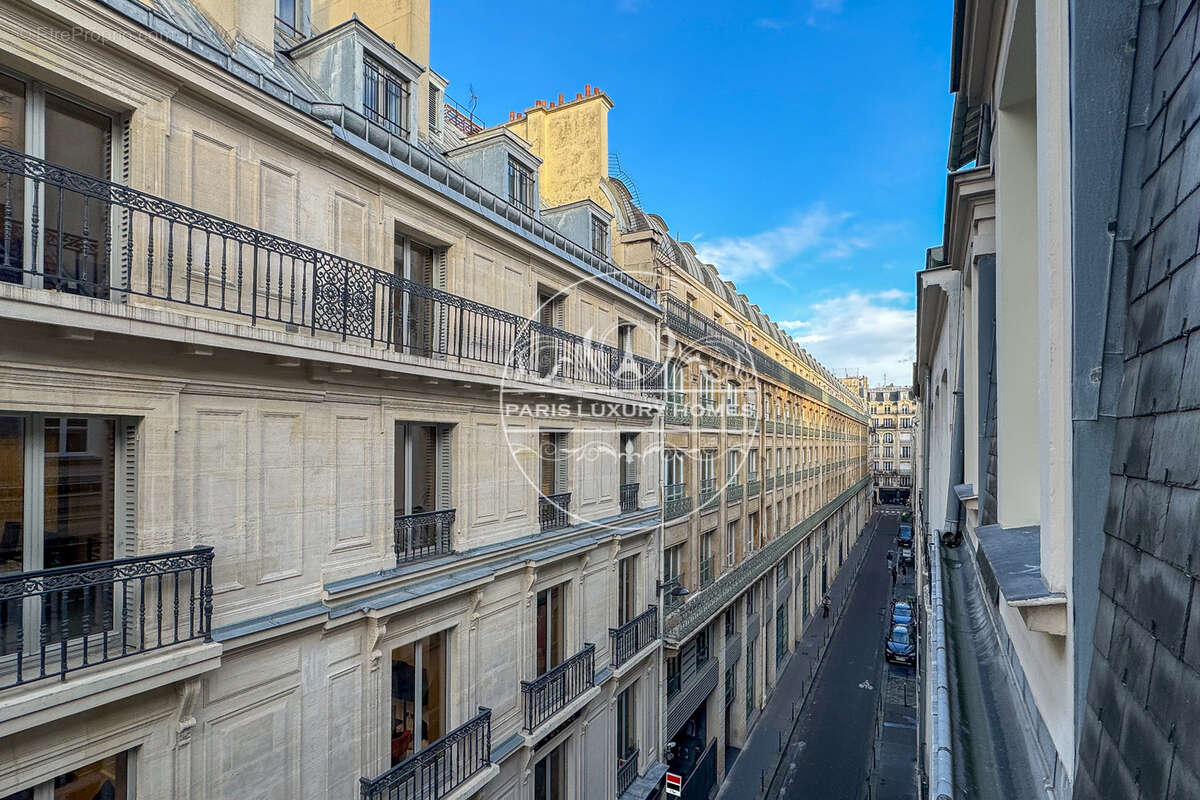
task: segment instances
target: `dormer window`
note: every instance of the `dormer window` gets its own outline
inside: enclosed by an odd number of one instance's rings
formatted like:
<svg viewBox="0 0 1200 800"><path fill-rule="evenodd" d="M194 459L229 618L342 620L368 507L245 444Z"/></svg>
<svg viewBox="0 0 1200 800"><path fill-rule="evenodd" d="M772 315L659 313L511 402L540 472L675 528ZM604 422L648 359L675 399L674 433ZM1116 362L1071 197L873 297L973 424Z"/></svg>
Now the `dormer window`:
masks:
<svg viewBox="0 0 1200 800"><path fill-rule="evenodd" d="M276 20L295 33L299 33L301 16L302 18L300 5L303 0L276 0L276 10L275 12Z"/></svg>
<svg viewBox="0 0 1200 800"><path fill-rule="evenodd" d="M409 131L408 120L410 96L409 82L402 79L382 66L372 58L364 57L364 80L363 113L371 121L385 128L393 134L408 139Z"/></svg>
<svg viewBox="0 0 1200 800"><path fill-rule="evenodd" d="M593 216L591 220L591 246L594 253L607 258L609 251L609 227L606 221L599 217Z"/></svg>
<svg viewBox="0 0 1200 800"><path fill-rule="evenodd" d="M534 181L532 172L525 166L510 157L508 161L507 188L508 201L514 205L529 213L533 213Z"/></svg>
<svg viewBox="0 0 1200 800"><path fill-rule="evenodd" d="M428 125L430 135L436 135L441 134L443 114L442 105L442 93L440 88L430 82L428 89Z"/></svg>

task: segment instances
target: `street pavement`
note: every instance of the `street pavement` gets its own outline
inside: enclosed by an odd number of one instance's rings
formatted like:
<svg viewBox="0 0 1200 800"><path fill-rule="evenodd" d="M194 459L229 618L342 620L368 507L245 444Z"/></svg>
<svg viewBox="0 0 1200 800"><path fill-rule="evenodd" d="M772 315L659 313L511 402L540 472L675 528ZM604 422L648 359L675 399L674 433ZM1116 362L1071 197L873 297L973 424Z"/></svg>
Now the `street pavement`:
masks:
<svg viewBox="0 0 1200 800"><path fill-rule="evenodd" d="M916 797L913 773L915 758L915 684L911 667L888 667L883 656L885 625L893 591L886 555L894 551L900 509L886 509L874 515L831 592L838 618L831 630L808 630L795 657L789 664L760 721L721 788L719 798L744 798L749 794L780 800L885 798L903 800ZM911 593L912 570L908 571L907 588L902 581L894 591L898 597ZM800 715L791 723L793 702ZM877 751L875 734L882 734ZM762 730L765 725L779 730Z"/></svg>

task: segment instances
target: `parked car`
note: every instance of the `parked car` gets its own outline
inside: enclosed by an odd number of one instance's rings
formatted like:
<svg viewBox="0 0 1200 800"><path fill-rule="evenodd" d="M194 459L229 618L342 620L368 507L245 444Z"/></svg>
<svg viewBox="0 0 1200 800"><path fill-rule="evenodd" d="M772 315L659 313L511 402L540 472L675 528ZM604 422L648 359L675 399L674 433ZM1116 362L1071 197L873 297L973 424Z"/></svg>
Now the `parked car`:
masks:
<svg viewBox="0 0 1200 800"><path fill-rule="evenodd" d="M913 624L913 613L912 608L907 602L897 601L892 604L892 626L896 625L907 626Z"/></svg>
<svg viewBox="0 0 1200 800"><path fill-rule="evenodd" d="M915 638L911 626L907 625L896 624L891 626L889 635L885 645L885 657L887 661L899 664L916 664L916 653Z"/></svg>
<svg viewBox="0 0 1200 800"><path fill-rule="evenodd" d="M914 562L913 550L911 546L901 546L899 549L899 563L903 565L913 566Z"/></svg>
<svg viewBox="0 0 1200 800"><path fill-rule="evenodd" d="M913 540L913 532L911 524L900 524L897 537L897 544L902 547L906 546L911 547Z"/></svg>

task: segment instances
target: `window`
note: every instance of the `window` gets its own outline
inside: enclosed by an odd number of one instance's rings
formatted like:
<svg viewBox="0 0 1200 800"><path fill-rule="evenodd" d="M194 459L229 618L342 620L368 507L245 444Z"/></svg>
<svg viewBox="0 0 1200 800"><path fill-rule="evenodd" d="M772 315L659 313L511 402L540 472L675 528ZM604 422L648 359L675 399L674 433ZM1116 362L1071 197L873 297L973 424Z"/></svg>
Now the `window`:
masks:
<svg viewBox="0 0 1200 800"><path fill-rule="evenodd" d="M911 458L911 448L907 446L902 446L900 449L900 457L906 459Z"/></svg>
<svg viewBox="0 0 1200 800"><path fill-rule="evenodd" d="M529 213L533 213L534 207L534 179L531 170L510 157L508 161L507 184L508 201L519 208Z"/></svg>
<svg viewBox="0 0 1200 800"><path fill-rule="evenodd" d="M732 566L736 560L736 549L737 529L738 525L737 521L727 522L727 531L725 553L726 551L726 562L727 566Z"/></svg>
<svg viewBox="0 0 1200 800"><path fill-rule="evenodd" d="M567 794L566 761L566 752L567 742L563 742L537 763L534 770L534 800L566 800Z"/></svg>
<svg viewBox="0 0 1200 800"><path fill-rule="evenodd" d="M392 687L391 765L395 766L447 733L448 713L448 636L439 632L418 641L392 649Z"/></svg>
<svg viewBox="0 0 1200 800"><path fill-rule="evenodd" d="M732 607L724 612L724 628L726 637L728 637L736 634L737 630L737 618Z"/></svg>
<svg viewBox="0 0 1200 800"><path fill-rule="evenodd" d="M449 525L428 513L450 508L451 447L449 426L397 421L395 425L394 451L394 508L395 530L404 533L398 545L397 557L407 560L449 551L451 547ZM400 525L402 518L407 524Z"/></svg>
<svg viewBox="0 0 1200 800"><path fill-rule="evenodd" d="M618 625L623 625L638 615L637 594L638 572L638 564L639 556L634 555L621 559L618 563Z"/></svg>
<svg viewBox="0 0 1200 800"><path fill-rule="evenodd" d="M745 706L747 719L752 714L756 707L755 688L755 646L756 642L752 641L747 645L746 652L746 679Z"/></svg>
<svg viewBox="0 0 1200 800"><path fill-rule="evenodd" d="M748 519L746 543L746 553L754 552L757 548L759 529L759 520L758 513L754 512L749 515Z"/></svg>
<svg viewBox="0 0 1200 800"><path fill-rule="evenodd" d="M894 436L890 433L885 433L884 438L884 444L892 444L894 441Z"/></svg>
<svg viewBox="0 0 1200 800"><path fill-rule="evenodd" d="M450 346L445 312L434 300L417 293L394 288L391 295L392 343L396 349L424 357L445 357ZM419 285L438 289L446 287L447 248L425 244L408 236L397 225L393 233L393 273Z"/></svg>
<svg viewBox="0 0 1200 800"><path fill-rule="evenodd" d="M776 565L775 575L776 585L782 584L788 575L788 566L787 559L786 557Z"/></svg>
<svg viewBox="0 0 1200 800"><path fill-rule="evenodd" d="M716 451L712 449L706 449L701 451L700 472L701 490L712 491L715 487L715 461Z"/></svg>
<svg viewBox="0 0 1200 800"><path fill-rule="evenodd" d="M739 413L739 388L737 383L730 382L727 386L726 397L726 411L727 415L735 415Z"/></svg>
<svg viewBox="0 0 1200 800"><path fill-rule="evenodd" d="M894 449L893 447L883 447L883 456L886 458L892 458Z"/></svg>
<svg viewBox="0 0 1200 800"><path fill-rule="evenodd" d="M298 31L298 20L299 16L297 7L299 0L276 0L276 19L294 31Z"/></svg>
<svg viewBox="0 0 1200 800"><path fill-rule="evenodd" d="M637 484L638 480L638 473L637 464L640 451L638 444L638 434L629 432L620 433L620 441L621 451L619 457L619 472L621 485Z"/></svg>
<svg viewBox="0 0 1200 800"><path fill-rule="evenodd" d="M559 431L541 431L539 435L540 489L542 496L548 497L568 492L568 473L567 432Z"/></svg>
<svg viewBox="0 0 1200 800"><path fill-rule="evenodd" d="M540 676L564 661L565 640L564 622L565 618L564 600L565 587L556 586L538 592L536 614L536 641L535 664L536 673Z"/></svg>
<svg viewBox="0 0 1200 800"><path fill-rule="evenodd" d="M688 307L694 309L696 306L696 296L690 293L686 294L686 303Z"/></svg>
<svg viewBox="0 0 1200 800"><path fill-rule="evenodd" d="M715 398L713 388L713 379L710 373L701 368L699 379L701 407L706 411L711 411L715 409Z"/></svg>
<svg viewBox="0 0 1200 800"><path fill-rule="evenodd" d="M663 553L663 580L664 584L670 583L675 580L679 579L681 572L681 565L683 544L679 544L665 549ZM668 598L672 596L668 593Z"/></svg>
<svg viewBox="0 0 1200 800"><path fill-rule="evenodd" d="M603 219L596 216L591 216L591 246L594 254L607 258L609 254L609 224Z"/></svg>
<svg viewBox="0 0 1200 800"><path fill-rule="evenodd" d="M133 509L136 499L123 488L135 476L136 426L133 421L107 417L63 417L33 413L0 417L0 575L101 562L128 555L121 544L133 540ZM0 655L14 654L20 646L37 648L40 642L110 630L119 601L110 583L89 588L0 602L0 616L7 621L0 636Z"/></svg>
<svg viewBox="0 0 1200 800"><path fill-rule="evenodd" d="M748 619L754 615L756 606L757 585L750 588L746 595L746 615Z"/></svg>
<svg viewBox="0 0 1200 800"><path fill-rule="evenodd" d="M679 693L680 687L680 656L677 654L666 657L667 692L668 702L672 699Z"/></svg>
<svg viewBox="0 0 1200 800"><path fill-rule="evenodd" d="M616 734L618 759L622 762L634 755L638 748L637 743L637 736L636 683L620 693L617 698L617 727Z"/></svg>
<svg viewBox="0 0 1200 800"><path fill-rule="evenodd" d="M664 451L664 483L666 490L666 495L665 499L670 500L678 499L683 496L685 483L684 470L684 451L676 449L669 449Z"/></svg>
<svg viewBox="0 0 1200 800"><path fill-rule="evenodd" d="M78 192L38 188L42 211L36 219L26 212L26 193L31 183L10 178L0 190L0 209L6 220L0 231L0 247L5 255L0 270L0 280L107 299L111 247L105 247L106 236L118 233L111 226L109 205ZM29 90L23 82L0 74L0 144L100 179L119 177L112 174L114 117L97 111L45 89ZM25 263L36 252L41 263Z"/></svg>
<svg viewBox="0 0 1200 800"><path fill-rule="evenodd" d="M740 453L734 449L727 451L727 477L730 482L735 484L738 482L740 462Z"/></svg>
<svg viewBox="0 0 1200 800"><path fill-rule="evenodd" d="M68 771L52 779L6 796L3 800L73 800L77 798L104 798L108 800L125 800L132 796L128 778L128 760L126 752L114 755Z"/></svg>
<svg viewBox="0 0 1200 800"><path fill-rule="evenodd" d="M886 461L883 464L883 471L888 472L892 471L893 465L892 467L892 462Z"/></svg>
<svg viewBox="0 0 1200 800"><path fill-rule="evenodd" d="M409 114L410 94L409 83L393 73L369 57L364 57L363 107L365 116L371 121L383 127L393 134L406 139L409 135Z"/></svg>
<svg viewBox="0 0 1200 800"><path fill-rule="evenodd" d="M759 452L756 448L749 451L748 466L748 480L751 481L757 480L758 476L758 468Z"/></svg>
<svg viewBox="0 0 1200 800"><path fill-rule="evenodd" d="M695 667L698 672L704 664L706 664L710 656L709 632L706 627L696 635Z"/></svg>

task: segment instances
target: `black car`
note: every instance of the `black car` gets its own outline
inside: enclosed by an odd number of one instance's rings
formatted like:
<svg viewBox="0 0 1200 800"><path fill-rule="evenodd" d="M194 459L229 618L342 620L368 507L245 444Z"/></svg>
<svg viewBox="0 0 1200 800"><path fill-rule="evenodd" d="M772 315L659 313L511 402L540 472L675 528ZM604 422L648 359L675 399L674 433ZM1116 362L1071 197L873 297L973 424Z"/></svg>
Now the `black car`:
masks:
<svg viewBox="0 0 1200 800"><path fill-rule="evenodd" d="M916 665L916 652L915 637L911 627L907 625L892 625L887 639L885 643L885 657L887 661L899 664Z"/></svg>

